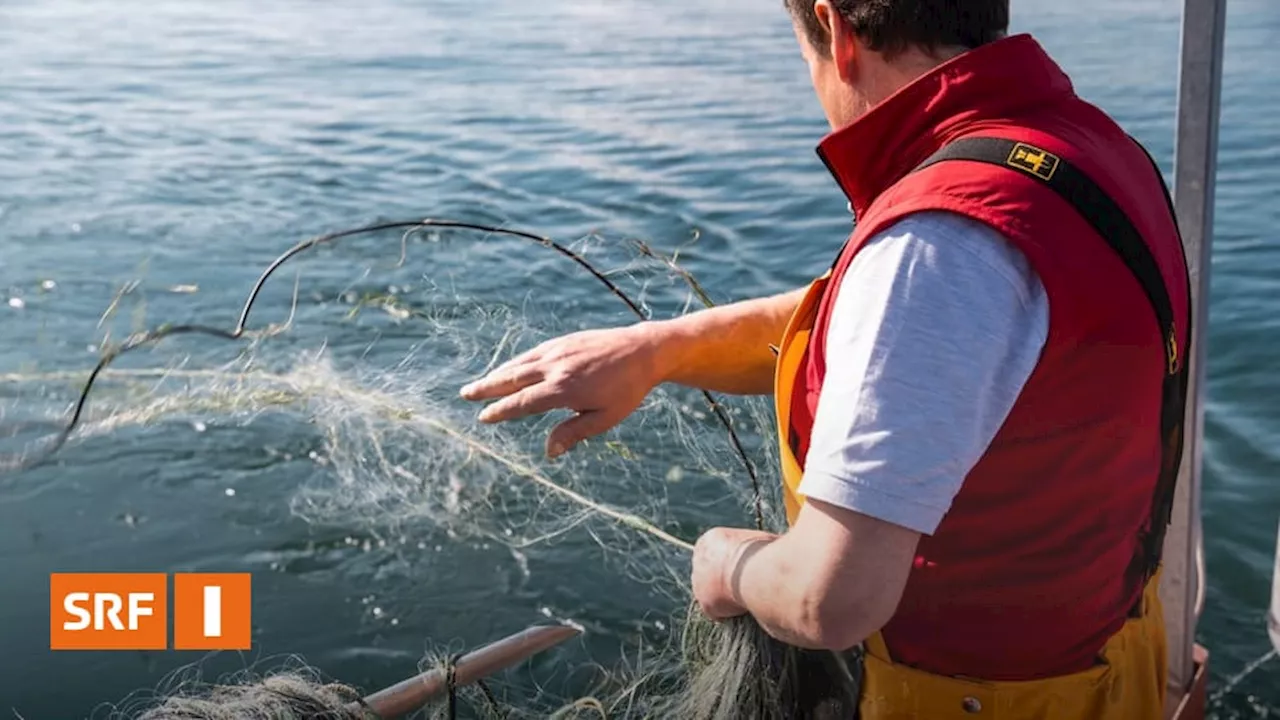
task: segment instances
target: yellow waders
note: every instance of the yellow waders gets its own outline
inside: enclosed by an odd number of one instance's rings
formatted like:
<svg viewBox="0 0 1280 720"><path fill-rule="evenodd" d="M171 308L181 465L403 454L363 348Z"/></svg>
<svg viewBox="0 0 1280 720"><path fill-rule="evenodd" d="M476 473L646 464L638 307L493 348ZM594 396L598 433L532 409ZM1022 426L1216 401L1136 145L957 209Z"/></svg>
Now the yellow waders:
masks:
<svg viewBox="0 0 1280 720"><path fill-rule="evenodd" d="M1032 681L996 682L937 675L894 663L879 632L865 642L864 673L860 711L861 720L953 719L986 718L992 720L1162 720L1167 668L1165 631L1156 575L1146 588L1139 618L1130 619L1100 652L1098 664L1084 672ZM788 442L792 393L811 333L820 298L831 273L814 282L789 323L779 348L775 392L785 501L789 520L794 523L804 499L796 492L803 472Z"/></svg>

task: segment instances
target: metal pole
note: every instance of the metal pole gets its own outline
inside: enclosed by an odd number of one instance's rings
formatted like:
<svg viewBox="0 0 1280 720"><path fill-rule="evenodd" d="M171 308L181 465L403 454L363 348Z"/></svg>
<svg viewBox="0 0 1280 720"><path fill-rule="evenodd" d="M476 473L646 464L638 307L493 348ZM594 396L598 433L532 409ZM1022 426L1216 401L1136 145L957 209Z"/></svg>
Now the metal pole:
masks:
<svg viewBox="0 0 1280 720"><path fill-rule="evenodd" d="M1185 452L1175 500L1173 523L1168 535L1161 595L1164 603L1169 643L1169 681L1174 697L1182 697L1196 673L1193 658L1196 627L1204 579L1197 568L1201 550L1200 501L1203 437L1203 418L1209 294L1221 86L1227 0L1184 0L1175 151L1174 198L1190 271L1193 308L1193 338Z"/></svg>

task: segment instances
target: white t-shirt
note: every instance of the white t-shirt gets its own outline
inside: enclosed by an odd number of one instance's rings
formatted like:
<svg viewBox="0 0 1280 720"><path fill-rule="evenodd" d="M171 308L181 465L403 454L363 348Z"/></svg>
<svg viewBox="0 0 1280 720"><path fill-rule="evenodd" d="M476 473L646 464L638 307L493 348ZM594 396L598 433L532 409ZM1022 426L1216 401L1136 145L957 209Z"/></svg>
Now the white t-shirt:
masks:
<svg viewBox="0 0 1280 720"><path fill-rule="evenodd" d="M987 450L1036 365L1048 334L1048 300L1041 282L1022 253L993 228L963 216L942 212L912 214L871 239L855 258L842 281L827 333L826 370L800 491L804 495L926 534L934 533L970 470Z"/></svg>

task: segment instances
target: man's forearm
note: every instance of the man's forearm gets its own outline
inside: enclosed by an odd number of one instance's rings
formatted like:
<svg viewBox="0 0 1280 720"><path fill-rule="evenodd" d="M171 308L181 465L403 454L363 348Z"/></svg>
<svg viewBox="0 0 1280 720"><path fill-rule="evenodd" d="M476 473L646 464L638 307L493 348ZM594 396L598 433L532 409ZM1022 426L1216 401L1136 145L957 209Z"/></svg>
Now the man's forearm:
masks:
<svg viewBox="0 0 1280 720"><path fill-rule="evenodd" d="M726 569L728 586L736 604L750 613L768 634L786 643L805 648L840 651L852 647L889 622L897 608L910 571L919 534L891 524L810 500L797 523L784 535L771 537L764 535L747 540Z"/></svg>
<svg viewBox="0 0 1280 720"><path fill-rule="evenodd" d="M784 536L766 540L756 540L746 544L739 562L735 563L730 580L737 600L756 620L769 635L784 643L807 649L843 650L842 643L835 637L826 602L814 588L826 584L814 577L812 568ZM859 642L860 638L849 643L849 647Z"/></svg>
<svg viewBox="0 0 1280 720"><path fill-rule="evenodd" d="M658 343L659 375L663 381L709 390L737 394L768 394L772 392L776 357L769 346L778 343L789 319L804 296L804 289L778 295L740 302L701 311L670 320L656 321L648 324Z"/></svg>

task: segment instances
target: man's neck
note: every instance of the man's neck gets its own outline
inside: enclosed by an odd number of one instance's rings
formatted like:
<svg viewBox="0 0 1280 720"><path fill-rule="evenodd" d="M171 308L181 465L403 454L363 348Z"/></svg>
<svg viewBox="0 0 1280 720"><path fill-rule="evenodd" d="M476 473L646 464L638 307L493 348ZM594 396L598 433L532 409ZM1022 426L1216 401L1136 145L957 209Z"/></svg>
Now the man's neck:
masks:
<svg viewBox="0 0 1280 720"><path fill-rule="evenodd" d="M933 53L916 47L895 55L889 61L878 55L873 62L866 64L860 96L861 102L856 109L859 117L907 85L946 62L965 52L966 48L956 46L936 49Z"/></svg>

